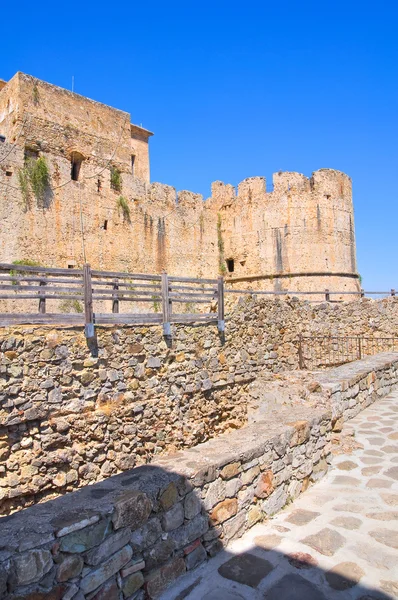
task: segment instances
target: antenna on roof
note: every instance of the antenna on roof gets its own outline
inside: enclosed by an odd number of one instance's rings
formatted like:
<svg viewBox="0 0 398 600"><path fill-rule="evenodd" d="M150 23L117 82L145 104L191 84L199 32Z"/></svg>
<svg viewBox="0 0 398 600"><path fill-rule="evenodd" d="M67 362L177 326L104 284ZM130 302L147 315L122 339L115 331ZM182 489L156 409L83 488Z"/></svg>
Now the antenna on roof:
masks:
<svg viewBox="0 0 398 600"><path fill-rule="evenodd" d="M74 92L74 76L72 76L72 92Z"/></svg>

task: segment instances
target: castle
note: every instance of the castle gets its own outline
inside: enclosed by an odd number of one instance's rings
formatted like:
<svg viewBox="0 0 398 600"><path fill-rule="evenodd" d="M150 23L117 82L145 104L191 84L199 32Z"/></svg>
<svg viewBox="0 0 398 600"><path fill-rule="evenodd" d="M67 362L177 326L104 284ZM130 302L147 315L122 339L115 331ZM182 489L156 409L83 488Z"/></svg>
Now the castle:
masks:
<svg viewBox="0 0 398 600"><path fill-rule="evenodd" d="M211 197L205 201L201 195L157 183L150 183L149 149L148 142L152 132L131 123L129 114L18 72L10 81L0 81L0 262L30 259L42 265L75 268L88 261L95 269L155 273L166 269L168 273L197 277L215 277L222 273L233 287L271 290L336 290L350 292L359 290L359 278L357 273L351 179L342 172L326 169L315 171L310 179L296 172L280 172L273 175L273 190L268 192L264 177L251 177L241 182L237 187L217 181L212 184ZM40 158L44 157L45 170L42 188L29 179L27 168Z"/></svg>

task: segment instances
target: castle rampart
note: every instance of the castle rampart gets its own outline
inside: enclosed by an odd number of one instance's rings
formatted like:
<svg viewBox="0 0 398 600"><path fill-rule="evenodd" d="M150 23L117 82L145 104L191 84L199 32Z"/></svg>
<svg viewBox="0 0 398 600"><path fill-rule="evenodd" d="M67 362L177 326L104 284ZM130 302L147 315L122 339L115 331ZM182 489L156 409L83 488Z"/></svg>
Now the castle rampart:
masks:
<svg viewBox="0 0 398 600"><path fill-rule="evenodd" d="M233 283L249 285L255 289L331 290L356 291L359 286L356 266L354 224L350 178L342 172L326 169L317 170L310 179L299 173L274 173L273 191L268 193L265 177L249 177L236 187L219 181L211 185L211 197L204 201L201 195L186 190L178 192L171 186L149 182L148 131L130 123L130 115L19 73L0 90L0 132L6 139L0 143L0 216L1 221L0 260L4 262L29 258L47 266L78 266L87 261L99 269L158 272L166 268L169 273L212 278L221 272ZM20 173L31 157L45 156L49 171L49 182L44 197L37 199L32 191L24 195L20 181ZM115 169L118 174L118 186L113 179ZM78 174L74 170L73 162L78 162Z"/></svg>

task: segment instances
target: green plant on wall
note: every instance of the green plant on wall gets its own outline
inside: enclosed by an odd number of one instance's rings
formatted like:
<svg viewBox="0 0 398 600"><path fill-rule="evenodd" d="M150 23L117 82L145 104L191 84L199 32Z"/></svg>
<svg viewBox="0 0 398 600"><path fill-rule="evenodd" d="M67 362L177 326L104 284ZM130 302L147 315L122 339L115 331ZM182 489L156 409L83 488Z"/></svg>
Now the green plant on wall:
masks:
<svg viewBox="0 0 398 600"><path fill-rule="evenodd" d="M23 168L18 170L18 179L22 197L24 204L24 208L25 212L31 208L30 196L30 192L29 177L26 168Z"/></svg>
<svg viewBox="0 0 398 600"><path fill-rule="evenodd" d="M32 158L27 159L23 168L19 170L18 175L19 182L22 196L25 203L25 207L29 209L30 189L38 201L43 201L47 190L49 186L50 177L47 162L44 156L40 156L37 160Z"/></svg>
<svg viewBox="0 0 398 600"><path fill-rule="evenodd" d="M17 260L13 261L12 265L37 267L42 266L40 263L34 260L30 259L19 259L21 260ZM12 276L22 276L32 274L28 271L23 271L14 269L10 269L9 274ZM12 283L13 285L17 285L20 283L16 280L13 280Z"/></svg>
<svg viewBox="0 0 398 600"><path fill-rule="evenodd" d="M64 300L60 303L59 308L60 312L65 313L83 313L83 309L82 305L80 301L76 299L67 299L65 300Z"/></svg>
<svg viewBox="0 0 398 600"><path fill-rule="evenodd" d="M29 175L31 187L34 194L37 200L43 200L46 190L49 185L49 173L48 166L46 160L44 156L40 156L37 160L32 160L30 161Z"/></svg>
<svg viewBox="0 0 398 600"><path fill-rule="evenodd" d="M153 304L154 312L157 313L160 311L160 304L158 300L157 301L156 296L152 296L153 302Z"/></svg>
<svg viewBox="0 0 398 600"><path fill-rule="evenodd" d="M110 173L110 177L111 187L113 190L118 191L120 192L122 188L122 180L121 173L119 169L115 167L111 167Z"/></svg>
<svg viewBox="0 0 398 600"><path fill-rule="evenodd" d="M123 217L126 222L131 223L131 218L130 207L126 198L122 196L120 196L117 201L118 210L122 210Z"/></svg>
<svg viewBox="0 0 398 600"><path fill-rule="evenodd" d="M219 271L222 275L226 275L226 268L224 254L224 243L222 235L222 221L221 216L218 212L217 219L217 239L218 243L219 263Z"/></svg>
<svg viewBox="0 0 398 600"><path fill-rule="evenodd" d="M359 273L358 276L358 277L360 285L362 285L362 277Z"/></svg>

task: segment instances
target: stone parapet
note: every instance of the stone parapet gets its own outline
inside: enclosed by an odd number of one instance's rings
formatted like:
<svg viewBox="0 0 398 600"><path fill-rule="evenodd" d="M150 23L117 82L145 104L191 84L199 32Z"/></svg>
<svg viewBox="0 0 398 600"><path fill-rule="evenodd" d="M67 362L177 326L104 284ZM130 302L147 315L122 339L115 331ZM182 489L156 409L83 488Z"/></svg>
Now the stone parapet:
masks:
<svg viewBox="0 0 398 600"><path fill-rule="evenodd" d="M178 577L218 552L226 542L239 536L254 524L276 512L326 472L331 426L328 412L300 409L280 411L267 420L202 444L195 448L168 456L149 465L134 469L55 500L40 504L0 521L1 532L0 563L0 597L12 600L27 600L31 598L78 598L155 598Z"/></svg>
<svg viewBox="0 0 398 600"><path fill-rule="evenodd" d="M389 394L398 384L398 352L382 353L332 369L313 373L314 377L328 397L332 411L334 426L335 430L344 421L352 418L362 410L379 398Z"/></svg>

